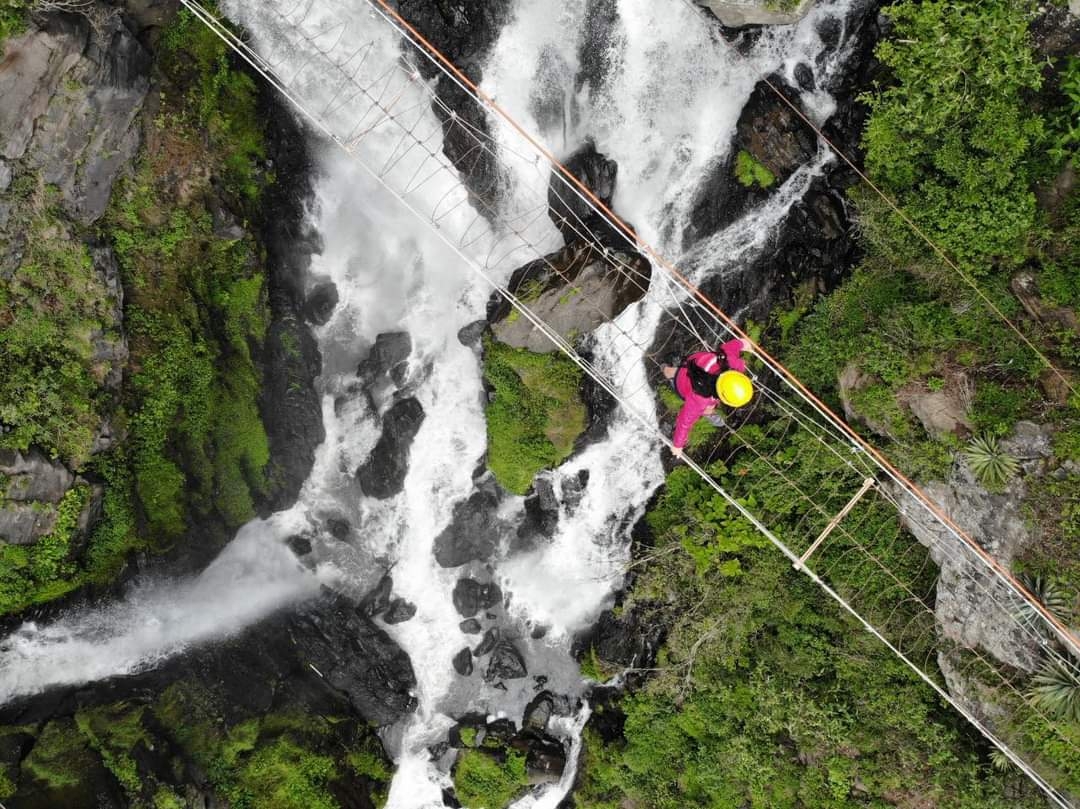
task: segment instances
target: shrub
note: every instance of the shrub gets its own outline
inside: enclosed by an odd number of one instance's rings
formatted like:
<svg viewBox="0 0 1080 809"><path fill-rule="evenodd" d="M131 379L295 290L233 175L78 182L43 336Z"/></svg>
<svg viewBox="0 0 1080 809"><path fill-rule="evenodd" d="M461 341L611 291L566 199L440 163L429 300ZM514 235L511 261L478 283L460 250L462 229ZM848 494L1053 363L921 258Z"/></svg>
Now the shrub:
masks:
<svg viewBox="0 0 1080 809"><path fill-rule="evenodd" d="M507 750L505 761L501 762L486 752L469 749L460 752L454 771L454 788L457 799L469 809L504 809L527 785L525 758L521 753Z"/></svg>
<svg viewBox="0 0 1080 809"><path fill-rule="evenodd" d="M998 489L1018 473L1019 465L1017 460L1000 449L997 438L991 435L983 435L972 439L963 454L976 478L989 489Z"/></svg>
<svg viewBox="0 0 1080 809"><path fill-rule="evenodd" d="M757 186L763 189L767 189L775 183L776 178L772 171L746 150L740 150L736 156L735 169L736 178L741 185L748 187Z"/></svg>
<svg viewBox="0 0 1080 809"><path fill-rule="evenodd" d="M1029 697L1034 704L1051 716L1075 722L1080 722L1080 663L1070 659L1062 660L1055 658L1048 660L1041 670L1034 675L1029 690Z"/></svg>

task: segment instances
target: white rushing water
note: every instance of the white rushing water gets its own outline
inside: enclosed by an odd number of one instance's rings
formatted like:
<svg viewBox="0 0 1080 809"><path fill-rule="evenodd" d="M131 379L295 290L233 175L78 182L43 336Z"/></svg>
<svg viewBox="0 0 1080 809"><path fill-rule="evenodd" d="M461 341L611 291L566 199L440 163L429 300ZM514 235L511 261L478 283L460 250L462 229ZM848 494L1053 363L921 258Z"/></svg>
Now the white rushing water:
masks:
<svg viewBox="0 0 1080 809"><path fill-rule="evenodd" d="M479 356L457 339L458 329L482 317L491 288L466 265L473 258L502 280L522 261L516 251L491 264L492 232L457 254L342 151L322 144L312 220L325 245L311 266L312 280L333 280L341 298L331 320L316 332L325 363L320 385L327 436L295 508L249 525L204 573L189 581L140 583L114 605L65 617L48 626L25 626L1 643L0 701L46 688L135 672L211 637L237 632L274 609L312 597L323 583L357 594L367 591L391 565L395 594L418 606L413 619L386 629L409 654L417 676L418 712L388 736L399 766L388 798L391 809L442 807L441 789L451 783L427 752L462 713L503 714L520 723L522 706L537 692L531 676L499 690L480 676L458 677L449 663L456 652L478 640L461 632L450 594L463 571L484 575L482 567L446 570L435 564L432 541L449 522L454 506L474 492L474 473L486 449ZM604 40L582 43L587 0L516 0L513 17L494 45L483 71L484 89L562 157L590 140L620 167L614 207L660 250L694 273L737 274L744 259L763 244L827 159L823 155L789 179L766 203L723 231L692 244L682 242L699 182L728 150L739 114L760 78L805 61L823 76L843 53L820 60L819 24L826 16L844 17L847 0L823 1L801 25L770 29L743 55L683 0L611 0L617 15ZM609 605L628 559L629 530L663 477L658 440L624 412L616 411L605 437L550 473L555 484L589 471L581 503L563 503L555 536L530 551L508 554L509 534L521 516L522 498L508 498L501 513L511 527L491 573L509 599L496 619L501 631L520 647L531 674L547 677L546 689L577 698L584 688L569 651L571 639ZM253 34L255 46L335 130L348 133L354 124L315 47L296 36L295 22L316 33L316 48L329 52L351 38L372 44L363 61L349 64L356 76L377 75L398 58L400 43L361 0L313 0L298 19L295 3L278 0L227 0L223 8ZM413 345L405 387L425 408L402 493L382 501L363 496L354 474L378 439L394 390L360 391L354 370L379 333L407 330ZM644 367L631 345L648 345L662 313L653 293L596 332L596 364L636 393L635 410L652 412ZM508 174L506 210L512 211L547 193L548 172L508 126L492 121ZM445 210L444 231L478 228L464 189L452 175L439 175L409 197L421 211ZM422 150L402 155L399 132L379 130L366 137L359 157L369 165L394 165L400 181L426 166ZM438 151L440 128L419 82L402 90L411 125ZM572 766L562 780L518 803L522 808L554 809L573 783ZM281 541L296 532L315 536L315 571L300 566ZM576 758L587 705L559 720ZM529 239L553 249L561 240L546 216L532 220ZM323 529L327 518L346 519L353 529L346 542L332 540ZM599 79L579 85L582 55L608 66ZM831 112L831 99L821 91L804 95L804 103L822 119Z"/></svg>

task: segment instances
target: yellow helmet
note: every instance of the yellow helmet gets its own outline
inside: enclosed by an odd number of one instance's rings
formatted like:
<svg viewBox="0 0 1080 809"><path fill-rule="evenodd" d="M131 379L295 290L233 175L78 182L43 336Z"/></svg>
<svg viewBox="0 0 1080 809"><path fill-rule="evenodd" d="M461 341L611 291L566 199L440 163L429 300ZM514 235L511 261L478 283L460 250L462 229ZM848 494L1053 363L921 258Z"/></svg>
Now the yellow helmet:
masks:
<svg viewBox="0 0 1080 809"><path fill-rule="evenodd" d="M720 374L717 379L716 386L717 396L723 404L736 408L744 406L752 399L754 391L752 382L746 375L737 371L729 370Z"/></svg>

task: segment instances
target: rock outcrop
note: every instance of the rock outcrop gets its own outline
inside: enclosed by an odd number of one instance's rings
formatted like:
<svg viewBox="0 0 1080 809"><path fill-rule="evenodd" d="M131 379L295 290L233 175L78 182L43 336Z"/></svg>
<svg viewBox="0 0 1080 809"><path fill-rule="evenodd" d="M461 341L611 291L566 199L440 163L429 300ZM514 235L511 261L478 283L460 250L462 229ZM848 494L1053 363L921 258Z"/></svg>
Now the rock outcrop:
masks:
<svg viewBox="0 0 1080 809"><path fill-rule="evenodd" d="M940 570L934 606L940 634L963 648L980 649L1006 665L1028 673L1036 671L1042 659L1039 639L1024 631L1014 619L1016 612L1023 609L1022 604L993 573L973 549L942 526L913 497L895 490L904 523L920 543L926 546ZM1050 428L1020 421L1012 435L1001 441L1001 449L1022 460L1023 476L1015 478L1000 492L988 492L965 466L960 465L946 482L934 481L923 487L926 495L1006 570L1035 536L1024 512L1025 476L1046 474L1045 461L1052 456ZM956 668L946 660L941 662L943 673ZM982 705L977 714L990 716L992 709ZM957 694L972 691L956 681Z"/></svg>
<svg viewBox="0 0 1080 809"><path fill-rule="evenodd" d="M383 417L383 431L369 457L357 470L357 478L365 495L379 499L384 499L394 496L402 490L408 469L408 458L413 441L425 418L423 408L415 398L406 398L395 402Z"/></svg>
<svg viewBox="0 0 1080 809"><path fill-rule="evenodd" d="M751 25L788 25L799 21L808 13L815 0L800 0L789 10L780 10L776 3L769 0L696 0L697 3L712 12L723 25L733 28Z"/></svg>

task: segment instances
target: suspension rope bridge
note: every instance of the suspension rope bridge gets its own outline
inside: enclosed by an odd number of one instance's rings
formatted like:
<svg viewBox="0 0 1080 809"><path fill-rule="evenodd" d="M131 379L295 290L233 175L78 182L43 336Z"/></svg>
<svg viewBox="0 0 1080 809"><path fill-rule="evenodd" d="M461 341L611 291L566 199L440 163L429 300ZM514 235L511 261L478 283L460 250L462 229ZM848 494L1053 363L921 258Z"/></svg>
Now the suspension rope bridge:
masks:
<svg viewBox="0 0 1080 809"><path fill-rule="evenodd" d="M272 29L258 51L196 0L181 2L295 107L300 114L437 234L444 244L616 401L657 444L672 445L655 418L655 384L670 347L637 325L647 319L681 350L690 336L707 347L746 333L697 286L711 267L683 273L625 224L588 187L384 0L363 0L365 25L317 12L313 0L261 4L258 12ZM935 503L759 345L753 347L764 369L755 375L760 396L704 457L685 459L691 469L867 631L874 635L997 747L1059 807L1073 807L1080 775L1061 771L1037 746L1048 737L1060 748L1080 747L1080 727L1045 711L1026 694L1033 673L1048 662L1080 677L1080 639ZM555 261L550 216L555 210L565 233L594 250L613 275L645 296L634 312L611 318L596 302L584 300L602 324L604 343L560 333L502 281L510 270L534 262L575 290L576 277ZM448 79L498 125L493 135L446 104L424 74ZM603 246L579 210L605 223L624 242L626 250ZM940 598L942 587L963 589L968 606ZM768 484L745 472L752 466L768 471ZM734 263L756 246L737 246ZM456 145L452 160L443 145L452 136ZM651 271L641 269L639 255L648 257ZM467 190L459 172L474 179Z"/></svg>

